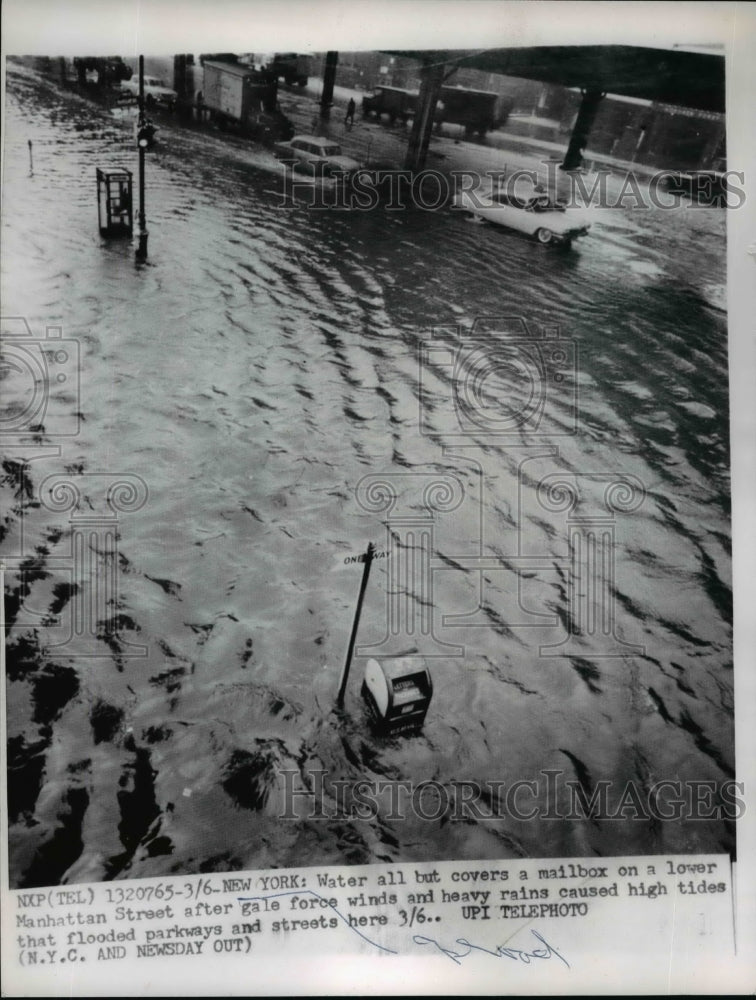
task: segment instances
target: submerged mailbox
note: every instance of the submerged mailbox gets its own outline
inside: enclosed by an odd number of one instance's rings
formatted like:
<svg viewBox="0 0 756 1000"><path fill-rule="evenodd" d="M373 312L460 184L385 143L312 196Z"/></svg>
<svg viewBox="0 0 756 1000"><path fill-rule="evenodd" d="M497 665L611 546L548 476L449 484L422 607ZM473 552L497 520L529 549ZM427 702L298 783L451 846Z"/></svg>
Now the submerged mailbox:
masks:
<svg viewBox="0 0 756 1000"><path fill-rule="evenodd" d="M418 660L413 658L390 659L384 665L373 659L369 659L366 666L362 692L373 727L378 733L387 734L418 731L422 726L432 697L432 681L428 667L418 665Z"/></svg>

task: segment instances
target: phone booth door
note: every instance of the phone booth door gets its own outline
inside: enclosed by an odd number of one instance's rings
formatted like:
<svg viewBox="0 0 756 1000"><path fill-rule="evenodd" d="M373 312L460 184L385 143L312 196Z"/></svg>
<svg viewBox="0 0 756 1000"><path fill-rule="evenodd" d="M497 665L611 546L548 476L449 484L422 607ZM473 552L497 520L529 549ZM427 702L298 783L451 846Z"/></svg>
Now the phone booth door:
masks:
<svg viewBox="0 0 756 1000"><path fill-rule="evenodd" d="M132 172L124 169L114 170L102 170L97 168L98 218L100 235L110 238L124 236L132 237L133 228L132 181Z"/></svg>

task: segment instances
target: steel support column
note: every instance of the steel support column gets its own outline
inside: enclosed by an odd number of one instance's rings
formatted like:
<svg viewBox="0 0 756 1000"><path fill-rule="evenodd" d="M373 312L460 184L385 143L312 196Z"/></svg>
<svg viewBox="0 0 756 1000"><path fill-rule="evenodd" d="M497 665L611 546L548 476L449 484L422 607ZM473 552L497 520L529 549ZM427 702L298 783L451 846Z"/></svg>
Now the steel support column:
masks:
<svg viewBox="0 0 756 1000"><path fill-rule="evenodd" d="M409 170L422 170L425 164L430 139L433 125L436 106L445 76L445 63L430 64L426 63L421 70L421 85L417 108L409 141L404 167Z"/></svg>
<svg viewBox="0 0 756 1000"><path fill-rule="evenodd" d="M606 96L603 91L593 88L589 88L582 91L582 99L566 155L560 169L565 170L576 170L582 165L582 153L587 144L600 104L601 99Z"/></svg>
<svg viewBox="0 0 756 1000"><path fill-rule="evenodd" d="M333 96L338 60L338 51L328 51L326 54L323 78L323 88L320 103L320 111L321 117L327 117L333 102Z"/></svg>

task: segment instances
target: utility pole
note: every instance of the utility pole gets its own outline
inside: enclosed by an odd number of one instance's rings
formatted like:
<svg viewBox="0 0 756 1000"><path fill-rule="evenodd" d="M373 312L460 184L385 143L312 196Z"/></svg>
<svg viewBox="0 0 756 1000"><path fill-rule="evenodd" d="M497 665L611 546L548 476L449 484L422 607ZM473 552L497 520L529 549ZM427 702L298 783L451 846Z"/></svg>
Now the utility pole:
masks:
<svg viewBox="0 0 756 1000"><path fill-rule="evenodd" d="M147 250L148 232L146 226L145 199L145 152L148 142L145 132L146 121L145 116L144 85L144 57L139 55L139 92L138 103L139 115L137 125L137 138L139 162L138 178L139 184L138 239L138 243L135 255L137 261L143 261L147 259Z"/></svg>

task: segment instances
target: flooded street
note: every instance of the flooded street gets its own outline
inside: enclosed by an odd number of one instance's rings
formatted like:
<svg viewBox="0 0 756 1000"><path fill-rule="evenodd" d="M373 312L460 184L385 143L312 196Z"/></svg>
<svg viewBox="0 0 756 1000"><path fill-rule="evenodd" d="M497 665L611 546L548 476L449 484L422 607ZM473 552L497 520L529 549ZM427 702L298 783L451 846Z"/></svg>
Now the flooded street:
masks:
<svg viewBox="0 0 756 1000"><path fill-rule="evenodd" d="M11 884L16 887L177 873L383 861L734 852L734 823L726 820L454 818L445 809L399 818L383 805L375 817L313 816L303 794L286 820L285 789L311 787L323 771L326 803L337 801L333 781L536 782L557 770L589 796L606 781L616 802L628 782L646 791L661 780L723 783L734 776L731 627L725 210L591 209L592 231L567 253L491 225L472 223L450 208L319 212L301 201L282 208L283 173L268 150L239 138L162 122L158 147L148 155L149 264L135 267L132 246L98 236L95 167L137 167L131 123L9 66L3 186L3 315L25 318L37 342L53 327L79 348L80 384L52 390L45 414L3 449L4 543L9 600L8 703ZM359 692L367 654L382 659L400 653L426 658L435 688L423 732L403 739L371 736ZM372 567L343 716L333 710L363 568L349 561L372 540L384 554ZM592 583L578 573L588 521L604 536L603 623L574 621ZM116 625L70 636L71 622L106 577L114 583L103 600ZM135 494L117 513L117 550L97 551L110 484L121 478ZM24 373L12 370L3 383L12 414L26 406ZM79 520L89 530L84 573L72 571ZM50 476L75 483L78 506L63 503ZM543 364L544 381L530 383L533 358Z"/></svg>

